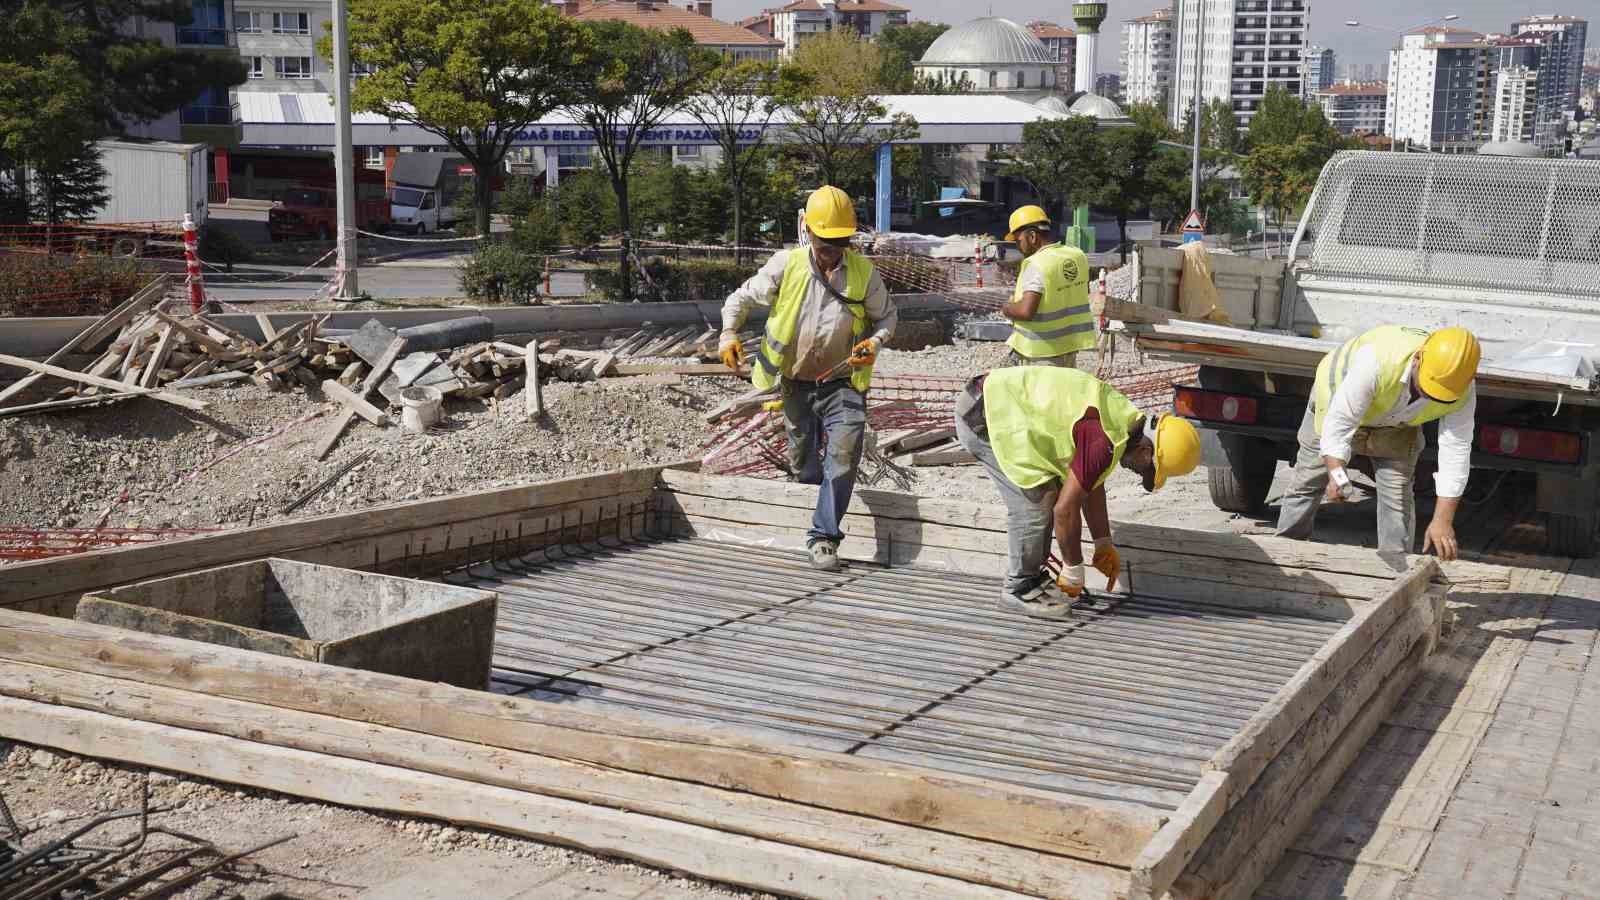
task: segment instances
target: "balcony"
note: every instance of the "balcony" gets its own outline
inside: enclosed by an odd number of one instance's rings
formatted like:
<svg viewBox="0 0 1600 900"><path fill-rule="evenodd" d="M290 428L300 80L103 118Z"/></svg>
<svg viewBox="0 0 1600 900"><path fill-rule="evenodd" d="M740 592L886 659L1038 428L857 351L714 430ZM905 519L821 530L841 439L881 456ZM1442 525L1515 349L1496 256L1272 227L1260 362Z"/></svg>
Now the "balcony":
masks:
<svg viewBox="0 0 1600 900"><path fill-rule="evenodd" d="M180 109L180 125L231 125L239 121L237 104L223 106L190 105Z"/></svg>
<svg viewBox="0 0 1600 900"><path fill-rule="evenodd" d="M234 45L233 35L230 29L219 27L181 27L177 29L176 40L177 44L182 47L203 47L226 48Z"/></svg>

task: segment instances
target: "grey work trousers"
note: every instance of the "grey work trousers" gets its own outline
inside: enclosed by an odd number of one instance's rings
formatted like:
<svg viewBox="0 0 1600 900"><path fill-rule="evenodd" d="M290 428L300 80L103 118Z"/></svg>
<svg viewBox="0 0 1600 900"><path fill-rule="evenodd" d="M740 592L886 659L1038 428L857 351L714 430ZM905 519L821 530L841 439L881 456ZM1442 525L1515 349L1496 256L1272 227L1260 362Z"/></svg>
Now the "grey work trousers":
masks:
<svg viewBox="0 0 1600 900"><path fill-rule="evenodd" d="M1075 368L1078 351L1074 351L1056 356L1040 357L1026 357L1013 349L1008 352L1006 367L1033 366L1049 366L1067 368Z"/></svg>
<svg viewBox="0 0 1600 900"><path fill-rule="evenodd" d="M1029 489L1019 488L1005 475L987 438L982 401L975 379L957 396L955 426L959 443L977 458L992 479L1007 509L1008 564L1004 590L1010 594L1021 594L1039 585L1053 535L1054 507L1060 486L1057 480Z"/></svg>
<svg viewBox="0 0 1600 900"><path fill-rule="evenodd" d="M1352 444L1352 456L1365 456L1372 460L1377 491L1377 518L1378 550L1385 552L1415 552L1416 509L1413 486L1416 464L1425 443L1420 427L1401 426L1386 428L1360 428ZM1316 514L1322 502L1329 478L1320 448L1320 437L1315 428L1314 410L1309 404L1297 436L1299 449L1289 484L1282 497L1276 534L1305 540L1311 538Z"/></svg>

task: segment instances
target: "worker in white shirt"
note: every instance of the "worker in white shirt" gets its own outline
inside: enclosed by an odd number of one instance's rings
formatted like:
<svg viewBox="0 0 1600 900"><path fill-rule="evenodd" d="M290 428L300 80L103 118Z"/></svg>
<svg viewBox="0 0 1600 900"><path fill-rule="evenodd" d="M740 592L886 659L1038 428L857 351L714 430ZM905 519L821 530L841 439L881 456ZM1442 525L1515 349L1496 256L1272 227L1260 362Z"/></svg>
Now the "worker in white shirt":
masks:
<svg viewBox="0 0 1600 900"><path fill-rule="evenodd" d="M1435 551L1442 560L1456 559L1458 550L1453 522L1469 477L1476 401L1474 382L1482 351L1473 333L1456 326L1430 333L1400 326L1380 326L1353 339L1327 355L1318 366L1312 397L1298 435L1300 448L1290 484L1282 499L1277 534L1304 539L1311 537L1315 515L1322 501L1339 502L1347 497L1350 483L1346 467L1356 455L1371 458L1377 487L1379 551L1410 552L1415 544L1416 513L1413 490L1415 467L1424 445L1422 424L1439 421L1435 513L1425 532L1422 552Z"/></svg>
<svg viewBox="0 0 1600 900"><path fill-rule="evenodd" d="M1007 239L1015 242L1023 257L1012 299L998 311L1012 323L1007 366L1040 365L1074 368L1078 352L1095 347L1096 334L1088 292L1089 268L1087 256L1079 249L1053 240L1051 222L1042 207L1031 205L1018 208L1011 214Z"/></svg>
<svg viewBox="0 0 1600 900"><path fill-rule="evenodd" d="M770 307L763 337L752 368L752 382L758 389L780 385L793 477L796 482L821 486L807 545L813 567L825 570L837 569L842 519L847 511L864 446L867 394L877 353L895 332L897 310L872 262L849 248L858 227L852 202L841 189L824 185L809 196L804 219L810 246L775 253L759 271L728 297L723 308L719 356L731 368L738 368L743 356L738 334L752 307Z"/></svg>

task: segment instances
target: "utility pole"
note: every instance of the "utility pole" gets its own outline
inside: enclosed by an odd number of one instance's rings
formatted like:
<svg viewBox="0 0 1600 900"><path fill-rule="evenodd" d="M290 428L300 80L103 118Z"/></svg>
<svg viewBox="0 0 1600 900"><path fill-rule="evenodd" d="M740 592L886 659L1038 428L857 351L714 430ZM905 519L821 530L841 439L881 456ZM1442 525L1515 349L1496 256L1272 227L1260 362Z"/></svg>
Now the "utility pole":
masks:
<svg viewBox="0 0 1600 900"><path fill-rule="evenodd" d="M1191 212L1197 212L1199 205L1199 195L1202 107L1202 60L1205 0L1193 0L1196 9L1195 68L1194 101L1193 108L1194 128L1192 154L1191 199Z"/></svg>
<svg viewBox="0 0 1600 900"><path fill-rule="evenodd" d="M337 212L338 216L336 270L338 289L336 299L351 300L359 295L357 264L356 200L352 125L350 103L351 73L347 21L347 0L332 0L335 111L337 132L335 154Z"/></svg>

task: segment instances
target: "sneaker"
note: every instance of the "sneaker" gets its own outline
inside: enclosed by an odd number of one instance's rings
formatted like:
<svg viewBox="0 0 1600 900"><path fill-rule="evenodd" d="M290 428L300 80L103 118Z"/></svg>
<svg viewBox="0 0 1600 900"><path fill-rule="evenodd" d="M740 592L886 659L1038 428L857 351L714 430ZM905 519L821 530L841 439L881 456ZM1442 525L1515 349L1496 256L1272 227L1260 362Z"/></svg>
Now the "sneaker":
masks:
<svg viewBox="0 0 1600 900"><path fill-rule="evenodd" d="M833 571L839 569L840 563L837 554L837 544L828 540L818 540L808 545L812 568L824 571Z"/></svg>
<svg viewBox="0 0 1600 900"><path fill-rule="evenodd" d="M1003 592L998 604L1002 610L1035 618L1057 620L1068 618L1072 615L1071 604L1065 596L1052 584L1048 582L1041 583L1021 593Z"/></svg>

